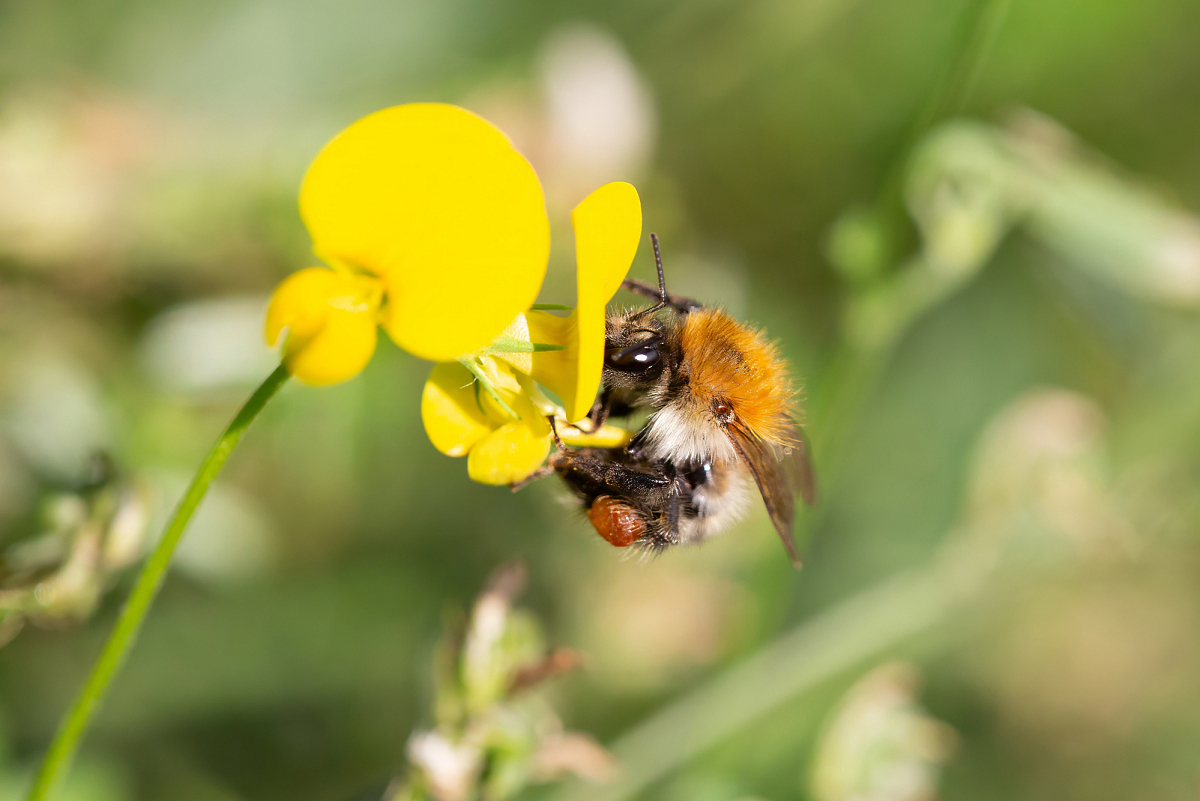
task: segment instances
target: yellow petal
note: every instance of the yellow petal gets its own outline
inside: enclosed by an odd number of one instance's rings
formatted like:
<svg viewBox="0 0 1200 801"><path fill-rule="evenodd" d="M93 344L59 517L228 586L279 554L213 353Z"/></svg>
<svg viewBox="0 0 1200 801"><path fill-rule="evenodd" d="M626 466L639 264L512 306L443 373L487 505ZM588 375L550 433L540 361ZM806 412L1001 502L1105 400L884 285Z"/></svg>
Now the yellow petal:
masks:
<svg viewBox="0 0 1200 801"><path fill-rule="evenodd" d="M274 291L268 307L265 326L265 338L269 346L275 346L284 328L288 328L292 336L307 338L317 333L326 321L329 310L327 299L335 293L338 275L329 270L315 267L297 271L282 281Z"/></svg>
<svg viewBox="0 0 1200 801"><path fill-rule="evenodd" d="M486 484L501 485L524 479L541 465L547 456L551 439L551 428L545 414L533 401L531 390L537 391L530 380L515 372L512 367L502 362L491 363L485 356L480 367L489 381L498 381L497 392L505 402L519 417L515 420L502 411L492 398L485 392L480 393L482 404L494 429L471 448L468 460L468 475L475 481ZM514 383L519 386L519 391L512 391L509 386Z"/></svg>
<svg viewBox="0 0 1200 801"><path fill-rule="evenodd" d="M422 418L427 435L438 450L450 456L463 456L493 432L511 423L521 422L526 430L536 439L547 439L550 434L550 427L544 411L533 402L536 389L529 380L518 375L507 364L491 364L485 356L478 366L507 406L519 416L514 418L502 409L465 366L457 362L440 363L434 367L425 385L422 398ZM496 462L494 456L489 469L496 471L515 469Z"/></svg>
<svg viewBox="0 0 1200 801"><path fill-rule="evenodd" d="M522 419L505 424L490 434L472 448L468 460L468 475L476 482L493 485L504 485L526 478L541 466L549 452L551 438L548 433L540 435L532 421Z"/></svg>
<svg viewBox="0 0 1200 801"><path fill-rule="evenodd" d="M572 214L576 243L577 277L577 305L569 317L559 318L542 311L530 311L526 315L530 341L564 346L566 350L532 353L532 377L562 398L568 419L574 422L586 416L590 410L600 383L603 362L606 307L626 276L638 246L642 222L640 202L635 188L626 182L613 182L600 187L575 208Z"/></svg>
<svg viewBox="0 0 1200 801"><path fill-rule="evenodd" d="M632 185L624 182L613 182L597 188L572 211L572 222L575 234L578 283L577 294L579 305L592 304L606 305L620 287L636 253L641 236L642 216L638 193Z"/></svg>
<svg viewBox="0 0 1200 801"><path fill-rule="evenodd" d="M532 352L498 352L493 354L495 358L506 362L522 374L529 375L532 371ZM525 343L531 342L526 314L520 313L515 316L501 335L505 338Z"/></svg>
<svg viewBox="0 0 1200 801"><path fill-rule="evenodd" d="M440 452L450 456L465 456L474 445L490 433L493 428L481 406L480 398L476 393L475 378L465 367L455 361L435 365L424 387L421 408L422 420L429 439Z"/></svg>
<svg viewBox="0 0 1200 801"><path fill-rule="evenodd" d="M485 375L493 384L504 403L522 419L538 437L546 437L550 435L550 427L546 411L539 406L538 401L546 400L531 380L515 371L511 366L501 361L493 361L487 356L480 360ZM502 410L487 393L480 393L485 396L484 407L489 413L489 417L497 427L512 421L512 417Z"/></svg>
<svg viewBox="0 0 1200 801"><path fill-rule="evenodd" d="M352 277L319 268L307 268L291 275L278 286L270 302L266 316L265 333L268 344L275 344L284 328L289 330L283 350L283 360L290 373L304 383L319 386L342 382L357 375L370 360L376 345L376 315L370 287Z"/></svg>
<svg viewBox="0 0 1200 801"><path fill-rule="evenodd" d="M531 342L560 346L564 349L528 354L531 377L557 395L564 405L568 419L574 422L586 416L592 405L599 382L599 373L590 396L586 396L586 387L580 393L579 346L578 327L577 322L579 311L578 307L564 318L545 311L530 311L525 313L525 329ZM603 327L600 346L603 351Z"/></svg>
<svg viewBox="0 0 1200 801"><path fill-rule="evenodd" d="M485 346L534 301L544 277L549 249L549 229L541 187L533 170L502 133L478 116L446 104L410 104L382 110L355 122L327 144L309 168L300 192L300 211L319 255L331 261L370 271L383 279L388 295L384 327L399 346L420 357L443 362Z"/></svg>

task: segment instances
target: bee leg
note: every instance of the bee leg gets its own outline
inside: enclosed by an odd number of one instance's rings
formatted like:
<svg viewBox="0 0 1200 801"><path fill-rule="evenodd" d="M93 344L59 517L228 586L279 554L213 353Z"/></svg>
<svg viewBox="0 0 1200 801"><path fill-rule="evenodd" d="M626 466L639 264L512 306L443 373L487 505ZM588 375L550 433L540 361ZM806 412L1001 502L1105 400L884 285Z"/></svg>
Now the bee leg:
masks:
<svg viewBox="0 0 1200 801"><path fill-rule="evenodd" d="M554 472L563 477L563 481L581 498L584 507L589 508L600 495L613 495L612 489L604 481L606 464L604 459L597 458L585 449L568 448L568 450L551 453L548 465Z"/></svg>
<svg viewBox="0 0 1200 801"><path fill-rule="evenodd" d="M554 443L559 451L564 451L566 448L557 431L555 419L553 415L547 415L547 420L549 424Z"/></svg>
<svg viewBox="0 0 1200 801"><path fill-rule="evenodd" d="M589 498L605 495L615 496L632 501L638 506L657 506L665 502L676 488L678 482L675 468L668 463L662 465L634 466L593 456L586 450L567 449L550 455L549 465L562 476L567 483Z"/></svg>
<svg viewBox="0 0 1200 801"><path fill-rule="evenodd" d="M590 411L587 418L590 428L586 429L581 424L575 424L584 434L593 434L603 427L610 415L612 402L610 389L606 389L597 400Z"/></svg>
<svg viewBox="0 0 1200 801"><path fill-rule="evenodd" d="M671 546L679 544L679 499L674 499L653 516L646 531L636 544L652 555L659 554Z"/></svg>
<svg viewBox="0 0 1200 801"><path fill-rule="evenodd" d="M631 458L636 459L640 459L643 454L644 445L650 427L645 427L635 435L625 447L625 454Z"/></svg>
<svg viewBox="0 0 1200 801"><path fill-rule="evenodd" d="M665 465L663 470L648 470L636 468L614 463L607 466L605 473L605 479L606 483L618 489L635 490L655 489L668 486L674 483L674 476L667 473L667 469L673 470L670 465Z"/></svg>
<svg viewBox="0 0 1200 801"><path fill-rule="evenodd" d="M666 508L666 514L668 529L670 535L673 543L677 543L679 539L678 535L680 522L684 505L687 501L682 494L677 493L671 499Z"/></svg>
<svg viewBox="0 0 1200 801"><path fill-rule="evenodd" d="M649 469L630 466L613 462L605 467L603 479L605 485L625 497L634 498L645 505L656 506L666 502L677 489L677 478L674 466L667 462Z"/></svg>
<svg viewBox="0 0 1200 801"><path fill-rule="evenodd" d="M518 481L510 482L509 487L511 491L515 493L529 484L554 473L556 469L550 464L546 464L524 478Z"/></svg>

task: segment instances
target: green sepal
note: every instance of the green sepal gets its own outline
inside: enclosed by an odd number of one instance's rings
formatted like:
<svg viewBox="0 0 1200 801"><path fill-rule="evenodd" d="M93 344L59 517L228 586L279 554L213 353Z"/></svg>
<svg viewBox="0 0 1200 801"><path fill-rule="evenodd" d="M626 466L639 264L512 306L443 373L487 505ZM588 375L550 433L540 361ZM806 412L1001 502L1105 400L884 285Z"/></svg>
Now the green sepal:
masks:
<svg viewBox="0 0 1200 801"><path fill-rule="evenodd" d="M490 345L477 352L481 354L530 353L565 350L565 346L542 343L534 343L512 337L502 333Z"/></svg>
<svg viewBox="0 0 1200 801"><path fill-rule="evenodd" d="M474 355L469 357L461 357L457 360L471 372L479 386L483 388L506 414L515 419L519 419L519 416L503 401L498 393L476 363Z"/></svg>

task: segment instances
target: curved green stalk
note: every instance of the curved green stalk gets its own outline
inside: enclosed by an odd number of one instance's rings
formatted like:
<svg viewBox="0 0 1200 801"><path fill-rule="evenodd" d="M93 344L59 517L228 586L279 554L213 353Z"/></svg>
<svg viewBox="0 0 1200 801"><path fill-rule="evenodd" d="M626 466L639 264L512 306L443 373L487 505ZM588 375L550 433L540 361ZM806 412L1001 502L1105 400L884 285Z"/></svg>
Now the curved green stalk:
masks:
<svg viewBox="0 0 1200 801"><path fill-rule="evenodd" d="M194 513L215 478L253 420L290 375L282 364L252 394L202 462L157 545L145 563L112 632L86 681L59 727L26 797L27 801L48 801L64 778L80 743L112 680L122 665L165 578L173 553Z"/></svg>

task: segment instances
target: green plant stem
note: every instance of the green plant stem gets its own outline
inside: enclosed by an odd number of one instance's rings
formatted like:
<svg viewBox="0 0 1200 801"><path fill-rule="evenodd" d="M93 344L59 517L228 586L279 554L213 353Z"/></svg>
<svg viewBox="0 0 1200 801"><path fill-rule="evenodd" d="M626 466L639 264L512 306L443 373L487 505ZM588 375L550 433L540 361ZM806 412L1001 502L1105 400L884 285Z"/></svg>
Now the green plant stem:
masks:
<svg viewBox="0 0 1200 801"><path fill-rule="evenodd" d="M58 729L26 797L27 801L49 801L64 778L80 743L112 680L121 667L134 643L148 611L164 581L174 552L190 520L215 478L251 423L290 375L282 364L257 388L222 434L201 464L153 552L146 561L113 629L88 677Z"/></svg>

